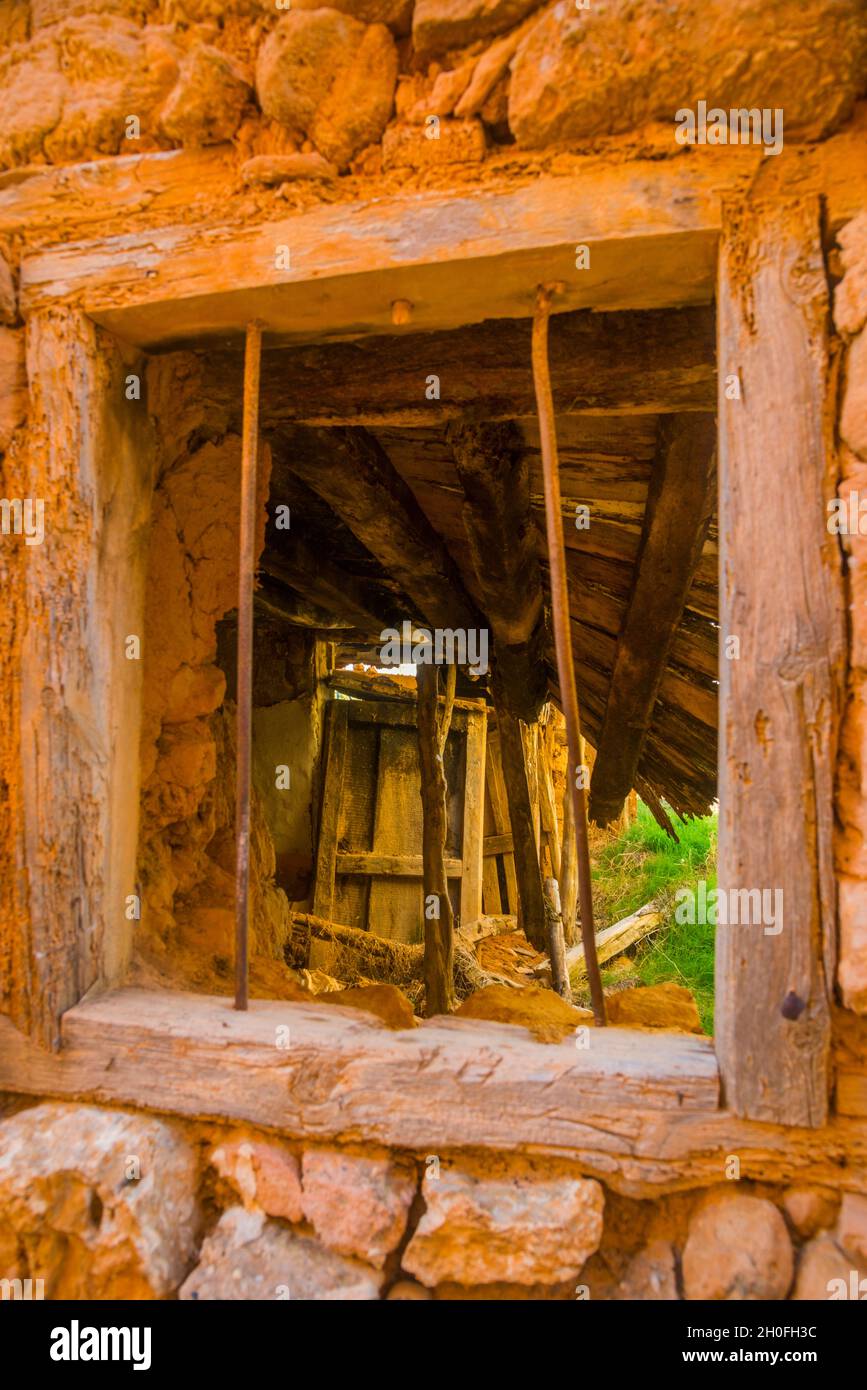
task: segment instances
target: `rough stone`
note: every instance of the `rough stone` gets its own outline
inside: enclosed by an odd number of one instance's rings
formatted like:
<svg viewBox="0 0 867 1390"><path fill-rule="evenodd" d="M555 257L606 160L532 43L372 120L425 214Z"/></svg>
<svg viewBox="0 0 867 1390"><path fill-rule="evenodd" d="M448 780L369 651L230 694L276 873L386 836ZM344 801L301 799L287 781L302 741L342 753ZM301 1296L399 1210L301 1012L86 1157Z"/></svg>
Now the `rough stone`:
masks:
<svg viewBox="0 0 867 1390"><path fill-rule="evenodd" d="M83 1105L44 1103L0 1123L0 1250L7 1258L0 1261L0 1277L44 1278L47 1299L154 1299L171 1293L184 1277L193 1261L200 1220L196 1197L197 1160L192 1148L175 1128L155 1118Z"/></svg>
<svg viewBox="0 0 867 1390"><path fill-rule="evenodd" d="M867 324L867 211L861 213L842 228L838 235L841 260L845 273L834 292L834 314L835 324L839 332L851 335L859 333Z"/></svg>
<svg viewBox="0 0 867 1390"><path fill-rule="evenodd" d="M337 177L337 168L316 152L278 155L261 155L250 158L241 167L241 178L245 183L271 187L289 181L307 179L329 181Z"/></svg>
<svg viewBox="0 0 867 1390"><path fill-rule="evenodd" d="M785 1298L792 1282L793 1251L783 1218L771 1201L735 1192L714 1194L693 1216L682 1258L684 1296L690 1300L776 1300Z"/></svg>
<svg viewBox="0 0 867 1390"><path fill-rule="evenodd" d="M864 1277L864 1269L853 1269L852 1261L839 1247L829 1234L823 1234L809 1242L801 1252L796 1283L790 1298L795 1301L821 1301L845 1299L851 1297L853 1283L857 1286ZM856 1295L860 1298L867 1296L867 1283Z"/></svg>
<svg viewBox="0 0 867 1390"><path fill-rule="evenodd" d="M428 1301L433 1299L433 1295L430 1290L412 1280L400 1280L390 1289L386 1297L386 1301Z"/></svg>
<svg viewBox="0 0 867 1390"><path fill-rule="evenodd" d="M388 1254L396 1248L403 1237L417 1184L414 1173L400 1167L390 1159L355 1156L335 1150L311 1149L304 1152L302 1170L304 1215L325 1245L341 1254L358 1256L378 1268L382 1267Z"/></svg>
<svg viewBox="0 0 867 1390"><path fill-rule="evenodd" d="M425 133L428 127L416 124L398 124L390 126L385 132L382 144L382 158L384 170L396 168L421 168L452 164L480 162L485 156L486 140L484 128L479 120L456 121L442 118L439 122L439 139L431 138Z"/></svg>
<svg viewBox="0 0 867 1390"><path fill-rule="evenodd" d="M397 35L405 35L410 32L413 7L413 0L331 0L330 8L351 16L368 24L382 24L388 26ZM292 0L292 9L300 11L321 9L321 0Z"/></svg>
<svg viewBox="0 0 867 1390"><path fill-rule="evenodd" d="M277 1143L255 1138L238 1138L224 1141L211 1153L211 1163L239 1195L245 1208L264 1211L267 1215L295 1223L303 1220L302 1192L299 1162L295 1155Z"/></svg>
<svg viewBox="0 0 867 1390"><path fill-rule="evenodd" d="M556 1043L574 1034L579 1027L593 1026L592 1011L572 1006L551 990L531 984L518 988L493 983L476 990L464 1000L456 1012L458 1016L511 1024L527 1028L539 1042Z"/></svg>
<svg viewBox="0 0 867 1390"><path fill-rule="evenodd" d="M624 133L655 119L671 123L673 149L676 111L686 108L695 111L697 98L706 96L710 107L784 109L784 137L819 138L836 128L849 114L862 85L867 34L860 0L827 1L807 6L793 0L771 10L760 0L704 0L700 24L695 22L693 0L680 0L664 5L636 5L630 0L597 0L587 10L576 10L570 0L565 0L543 14L520 43L513 66L508 121L519 145L530 147Z"/></svg>
<svg viewBox="0 0 867 1390"><path fill-rule="evenodd" d="M385 26L376 23L365 30L351 63L333 84L317 112L310 130L311 137L321 153L340 167L346 166L354 154L381 139L393 108L398 66L398 57L393 37Z"/></svg>
<svg viewBox="0 0 867 1390"><path fill-rule="evenodd" d="M657 1240L647 1245L633 1257L616 1290L615 1299L627 1301L673 1301L679 1299L676 1276L675 1250L669 1241Z"/></svg>
<svg viewBox="0 0 867 1390"><path fill-rule="evenodd" d="M255 1300L326 1301L354 1301L378 1299L383 1281L382 1273L326 1249L314 1238L297 1233L257 1212L234 1206L225 1212L203 1244L199 1262L179 1291L180 1300L251 1301Z"/></svg>
<svg viewBox="0 0 867 1390"><path fill-rule="evenodd" d="M26 417L28 405L28 390L25 360L25 337L23 329L16 330L0 327L0 453L4 453L8 447L13 434Z"/></svg>
<svg viewBox="0 0 867 1390"><path fill-rule="evenodd" d="M783 1196L783 1207L793 1228L802 1239L809 1239L833 1224L839 1207L839 1195L829 1189L804 1186L797 1186L788 1189Z"/></svg>
<svg viewBox="0 0 867 1390"><path fill-rule="evenodd" d="M839 1245L853 1258L867 1265L867 1197L851 1193L843 1193L836 1230L836 1238Z"/></svg>
<svg viewBox="0 0 867 1390"><path fill-rule="evenodd" d="M0 325L11 325L15 323L17 318L17 297L12 272L5 258L0 254Z"/></svg>
<svg viewBox="0 0 867 1390"><path fill-rule="evenodd" d="M647 1028L694 1033L704 1032L694 997L687 988L671 981L659 985L631 988L609 994L606 999L607 1016L610 1024L623 1027Z"/></svg>
<svg viewBox="0 0 867 1390"><path fill-rule="evenodd" d="M436 1177L426 1172L422 1189L427 1208L403 1256L402 1267L430 1288L448 1282L471 1286L503 1282L521 1285L552 1285L575 1279L586 1260L597 1250L602 1236L604 1195L601 1185L594 1180L521 1176L484 1180L456 1168L447 1168Z"/></svg>
<svg viewBox="0 0 867 1390"><path fill-rule="evenodd" d="M263 112L299 138L309 137L326 158L343 168L360 149L379 140L392 111L397 74L397 53L391 32L382 24L368 25L328 7L316 10L291 12L282 18L260 49L256 69L256 88Z"/></svg>
<svg viewBox="0 0 867 1390"><path fill-rule="evenodd" d="M181 63L178 81L161 110L160 122L166 136L187 146L196 147L230 140L238 128L244 109L251 94L251 84L248 76L238 63L211 45L197 43Z"/></svg>
<svg viewBox="0 0 867 1390"><path fill-rule="evenodd" d="M541 0L416 0L412 29L414 47L420 57L425 58L463 47L482 39L503 33L518 23L533 10L539 7Z"/></svg>
<svg viewBox="0 0 867 1390"><path fill-rule="evenodd" d="M16 165L44 158L56 163L153 148L158 144L157 112L177 79L180 54L169 32L158 27L143 29L122 15L82 14L40 31L28 43L16 45L0 57L0 166ZM127 139L127 120L132 115L140 122L140 138Z"/></svg>
<svg viewBox="0 0 867 1390"><path fill-rule="evenodd" d="M867 331L862 331L851 345L846 360L846 382L840 420L840 434L845 444L861 459L867 461Z"/></svg>

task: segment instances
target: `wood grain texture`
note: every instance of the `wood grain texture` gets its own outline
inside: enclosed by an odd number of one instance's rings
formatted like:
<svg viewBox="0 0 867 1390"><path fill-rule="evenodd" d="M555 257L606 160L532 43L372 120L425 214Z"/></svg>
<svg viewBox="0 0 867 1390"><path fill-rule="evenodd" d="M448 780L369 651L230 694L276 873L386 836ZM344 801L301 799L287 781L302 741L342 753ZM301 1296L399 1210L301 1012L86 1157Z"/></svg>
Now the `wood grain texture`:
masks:
<svg viewBox="0 0 867 1390"><path fill-rule="evenodd" d="M711 416L667 417L661 426L658 457L651 477L633 586L618 639L604 719L590 783L589 818L603 827L618 817L632 787L665 672L674 635L680 623L715 506L716 472L713 462L716 438L715 419Z"/></svg>
<svg viewBox="0 0 867 1390"><path fill-rule="evenodd" d="M37 1048L0 1017L0 1087L16 1093L136 1106L162 1113L254 1124L302 1141L379 1143L421 1154L489 1150L564 1157L619 1192L640 1198L722 1182L729 1156L739 1155L742 1179L779 1183L814 1182L867 1193L867 1124L840 1119L818 1131L749 1122L717 1109L718 1085L713 1050L706 1039L677 1035L655 1035L612 1028L593 1034L589 1049L535 1043L523 1029L469 1020L432 1020L411 1032L383 1030L372 1017L322 1005L253 1000L248 1014L235 1014L228 998L124 990L82 1003L63 1018L63 1052L54 1058ZM278 1028L289 1026L289 1048L278 1048Z"/></svg>
<svg viewBox="0 0 867 1390"><path fill-rule="evenodd" d="M545 623L537 534L531 511L528 463L519 431L513 423L453 427L449 431L449 441L464 497L463 517L481 605L491 629L502 694L512 714L530 723L537 719L547 694L547 679L544 666Z"/></svg>
<svg viewBox="0 0 867 1390"><path fill-rule="evenodd" d="M313 914L326 919L332 918L333 914L339 821L342 796L347 740L349 701L333 700L328 703L327 743L323 773L323 798L318 833L313 905Z"/></svg>
<svg viewBox="0 0 867 1390"><path fill-rule="evenodd" d="M719 276L721 644L738 639L739 659L721 659L721 708L719 886L729 902L737 889L782 893L782 930L768 932L752 910L751 923L716 927L716 1038L726 1102L739 1116L818 1128L826 1121L829 1099L830 1003L834 971L835 885L832 856L833 782L845 652L840 554L826 526L828 500L834 496L836 471L830 410L832 371L828 333L829 308L817 199L734 205L728 209ZM732 375L739 379L741 399L727 399L724 383Z"/></svg>
<svg viewBox="0 0 867 1390"><path fill-rule="evenodd" d="M511 715L499 698L495 674L494 692L500 756L512 835L514 867L517 887L517 905L518 923L530 942L540 951L547 951L548 946L545 919L543 887L530 774L523 725Z"/></svg>
<svg viewBox="0 0 867 1390"><path fill-rule="evenodd" d="M483 842L487 728L487 716L484 711L470 715L468 720L465 753L464 796L462 838L462 872L460 918L461 922L471 922L481 917L483 910L482 892L483 878Z"/></svg>
<svg viewBox="0 0 867 1390"><path fill-rule="evenodd" d="M366 430L297 430L281 436L294 473L325 501L417 606L418 615L437 628L450 629L480 627L480 619L445 545L429 522L408 485L397 473L381 446Z"/></svg>
<svg viewBox="0 0 867 1390"><path fill-rule="evenodd" d="M126 896L134 893L139 781L137 730L141 705L141 662L125 659L126 636L143 632L145 574L154 458L150 428L143 405L124 401L125 376L142 365L75 310L35 316L28 325L28 373L32 384L27 444L5 479L17 495L41 500L44 507L44 541L25 550L19 593L26 615L14 677L19 694L20 775L23 794L15 857L5 868L23 887L18 916L0 926L0 941L11 931L19 942L22 974L13 982L11 1008L45 1046L57 1045L60 1015L98 979L118 980L129 960L132 924L125 916Z"/></svg>

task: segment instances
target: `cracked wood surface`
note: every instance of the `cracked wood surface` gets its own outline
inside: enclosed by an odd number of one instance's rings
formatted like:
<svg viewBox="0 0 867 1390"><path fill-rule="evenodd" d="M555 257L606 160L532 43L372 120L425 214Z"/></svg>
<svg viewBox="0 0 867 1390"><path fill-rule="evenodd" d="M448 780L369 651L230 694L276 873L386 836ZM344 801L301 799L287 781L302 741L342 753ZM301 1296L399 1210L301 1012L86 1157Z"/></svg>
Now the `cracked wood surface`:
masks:
<svg viewBox="0 0 867 1390"><path fill-rule="evenodd" d="M5 1019L0 1019L0 1087L16 1092L134 1106L179 1116L247 1122L307 1141L370 1142L422 1153L473 1150L536 1153L566 1158L621 1192L638 1197L708 1185L724 1178L726 1157L737 1152L744 1180L824 1182L853 1191L867 1191L867 1123L840 1119L818 1131L753 1123L719 1110L716 1060L710 1040L689 1035L657 1034L612 1028L589 1033L589 1048L536 1043L523 1029L471 1020L432 1020L413 1030L392 1033L369 1016L319 1005L252 1000L248 1014L237 1014L227 998L126 989L93 998L69 1011L62 1020L63 1051L53 1057L32 1044ZM289 1048L277 1047L279 1026L289 1026Z"/></svg>

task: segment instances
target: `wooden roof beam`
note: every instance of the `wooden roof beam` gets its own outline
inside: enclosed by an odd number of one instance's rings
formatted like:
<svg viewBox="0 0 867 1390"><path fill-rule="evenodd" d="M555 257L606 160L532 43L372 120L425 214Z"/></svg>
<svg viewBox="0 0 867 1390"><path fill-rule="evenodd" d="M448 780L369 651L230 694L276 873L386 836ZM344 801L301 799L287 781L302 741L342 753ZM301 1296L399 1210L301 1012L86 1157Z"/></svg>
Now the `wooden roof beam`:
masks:
<svg viewBox="0 0 867 1390"><path fill-rule="evenodd" d="M607 825L621 813L623 802L632 789L676 629L680 622L714 507L716 482L714 416L674 416L661 421L658 457L651 477L635 579L617 646L601 735L591 781L589 815L596 824Z"/></svg>
<svg viewBox="0 0 867 1390"><path fill-rule="evenodd" d="M437 332L395 334L308 347L268 348L262 360L262 428L290 423L407 427L430 426L446 420L477 421L531 416L536 408L530 364L530 319L488 319L481 323ZM716 397L715 320L711 305L680 308L599 313L586 310L555 314L550 323L550 357L556 413L657 413L714 410ZM201 393L215 408L230 415L237 410L238 351L231 347L209 349L202 357Z"/></svg>
<svg viewBox="0 0 867 1390"><path fill-rule="evenodd" d="M477 629L484 625L440 536L431 525L407 483L399 475L379 443L363 429L312 430L300 429L281 432L288 467L330 507L417 607L417 615L433 627L452 629Z"/></svg>
<svg viewBox="0 0 867 1390"><path fill-rule="evenodd" d="M367 586L334 563L325 554L288 532L279 555L273 548L266 549L260 563L260 570L271 579L285 586L321 610L347 620L347 625L366 635L376 636L394 615L379 609L377 598L369 593Z"/></svg>
<svg viewBox="0 0 867 1390"><path fill-rule="evenodd" d="M520 433L514 425L489 423L477 426L456 426L448 432L455 466L466 497L463 517L481 601L492 630L501 698L511 715L534 723L547 696L548 683L544 662L545 632L543 595L537 547L537 533L531 510L528 463Z"/></svg>

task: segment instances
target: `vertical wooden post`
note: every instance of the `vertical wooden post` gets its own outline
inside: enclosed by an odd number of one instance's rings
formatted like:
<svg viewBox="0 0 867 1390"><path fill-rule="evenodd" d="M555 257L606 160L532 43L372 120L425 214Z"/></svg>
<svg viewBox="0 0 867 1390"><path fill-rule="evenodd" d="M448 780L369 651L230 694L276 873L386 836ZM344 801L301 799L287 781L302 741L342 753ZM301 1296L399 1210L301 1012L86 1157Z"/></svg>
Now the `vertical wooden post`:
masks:
<svg viewBox="0 0 867 1390"><path fill-rule="evenodd" d="M532 944L540 951L547 951L548 947L540 857L534 829L534 819L526 754L526 745L520 722L506 708L495 671L492 689L497 717L502 765L510 816L518 897L519 924Z"/></svg>
<svg viewBox="0 0 867 1390"><path fill-rule="evenodd" d="M244 368L238 610L236 784L235 811L236 850L235 1004L236 1010L246 1010L248 1006L249 870L250 824L253 610L253 586L255 559L255 528L259 426L259 394L261 351L261 325L254 321L247 327Z"/></svg>
<svg viewBox="0 0 867 1390"><path fill-rule="evenodd" d="M576 916L578 891L577 868L577 844L574 815L574 802L568 783L564 790L563 811L563 823L561 857L561 867L559 883L565 943L570 946L576 944L578 934ZM582 736L580 746L581 766L584 766L584 741ZM567 779L570 774L567 767Z"/></svg>
<svg viewBox="0 0 867 1390"><path fill-rule="evenodd" d="M417 707L420 781L423 815L423 889L425 902L424 945L425 1012L428 1017L452 1012L455 1006L454 971L453 913L449 896L445 863L445 850L447 834L447 785L443 756L450 725L455 689L456 668L452 665L446 667L447 688L443 708L439 707L437 665L422 664L417 667L418 700ZM437 900L438 916L430 916L429 902L432 897Z"/></svg>
<svg viewBox="0 0 867 1390"><path fill-rule="evenodd" d="M821 1127L828 1113L830 1016L835 920L835 884L832 859L833 780L844 661L844 630L840 554L826 524L835 476L830 409L829 299L821 239L819 202L816 198L725 206L718 292L720 606L720 803L718 923L716 937L716 1045L727 1106L746 1119Z"/></svg>
<svg viewBox="0 0 867 1390"><path fill-rule="evenodd" d="M467 719L462 846L462 862L460 919L464 925L476 920L482 915L484 816L487 722L483 705L478 713L470 714Z"/></svg>

